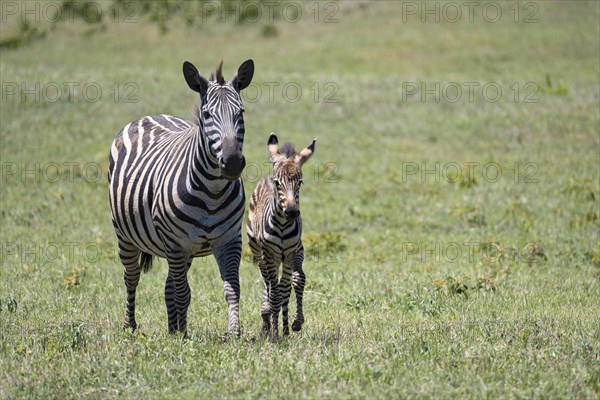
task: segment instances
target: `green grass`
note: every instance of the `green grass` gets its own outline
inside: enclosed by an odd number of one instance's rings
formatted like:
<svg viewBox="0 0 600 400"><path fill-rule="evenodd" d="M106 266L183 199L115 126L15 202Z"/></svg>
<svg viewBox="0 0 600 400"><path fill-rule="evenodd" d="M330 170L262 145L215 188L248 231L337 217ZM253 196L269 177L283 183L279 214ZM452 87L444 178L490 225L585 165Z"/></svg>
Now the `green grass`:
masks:
<svg viewBox="0 0 600 400"><path fill-rule="evenodd" d="M206 23L190 28L175 20L166 35L152 23L110 24L92 35L84 22L63 23L20 48L0 50L2 90L1 121L0 398L410 398L598 398L600 391L600 251L599 223L600 79L599 3L538 2L537 23L515 23L507 2L500 22L488 23L476 12L474 21L422 23L393 2L341 2L333 23L320 23L306 9L300 22ZM187 58L206 74L224 58L226 77L247 57L256 60L255 82L262 91L259 101L246 101L246 157L252 168L245 177L248 195L255 187L254 173L266 174L266 141L271 131L301 147L318 137L316 154L305 168L302 207L307 255L304 331L272 344L260 337L261 280L257 268L245 258L240 268L242 338L225 342L226 306L214 258L196 259L189 276L192 293L187 340L167 334L163 292L167 266L163 260L141 279L137 303L139 331L135 335L121 331L125 295L110 216L105 176L96 176L98 164L105 174L109 145L122 125L145 114L167 113L189 118L196 98L182 78L181 62ZM464 92L460 101L405 95L407 84L420 83L431 89L436 84L497 84L504 90L498 103L487 102L479 89L471 103ZM53 83L63 86L69 81L80 84L71 98L64 94L53 102ZM281 87L296 82L303 91L299 102L286 102ZM86 83L96 83L103 91L98 101L87 101L81 90ZM452 174L465 163L477 163L473 176ZM41 92L11 95L12 85L33 89L38 82ZM16 31L14 17L1 27L3 39ZM272 101L268 98L268 86L278 82ZM438 172L421 176L423 168L437 168ZM332 91L336 104L323 101ZM503 173L496 182L494 166Z"/></svg>

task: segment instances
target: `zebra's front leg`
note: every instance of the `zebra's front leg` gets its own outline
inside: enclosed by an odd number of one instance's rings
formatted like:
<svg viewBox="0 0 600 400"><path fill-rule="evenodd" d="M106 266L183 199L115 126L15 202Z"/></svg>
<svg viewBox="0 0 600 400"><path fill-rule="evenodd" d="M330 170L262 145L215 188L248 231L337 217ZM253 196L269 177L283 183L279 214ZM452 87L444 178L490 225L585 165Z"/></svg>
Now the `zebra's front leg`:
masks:
<svg viewBox="0 0 600 400"><path fill-rule="evenodd" d="M282 319L283 329L282 334L285 336L289 335L288 309L291 292L291 283L292 267L291 263L284 262L282 274L279 284L279 294L281 298L282 308Z"/></svg>
<svg viewBox="0 0 600 400"><path fill-rule="evenodd" d="M241 234L229 243L213 248L214 255L219 267L221 277L224 283L224 293L228 306L228 323L227 334L233 334L240 337L239 307L240 294L239 273L239 268L241 257L242 247Z"/></svg>
<svg viewBox="0 0 600 400"><path fill-rule="evenodd" d="M123 329L131 328L133 332L137 329L137 324L135 318L135 307L136 289L139 282L141 270L139 263L140 250L132 244L121 240L119 240L118 247L119 256L124 268L124 281L126 288L127 295L126 300L126 313L123 325Z"/></svg>
<svg viewBox="0 0 600 400"><path fill-rule="evenodd" d="M277 340L279 336L278 323L279 312L281 307L281 299L279 287L278 276L278 266L275 264L273 264L268 266L268 283L270 291L269 296L269 305L271 313L271 326L270 331L272 340Z"/></svg>
<svg viewBox="0 0 600 400"><path fill-rule="evenodd" d="M271 339L276 340L278 336L278 317L280 304L279 299L278 266L273 260L278 258L271 254L264 253L259 263L259 267L263 278L263 304L261 310L261 314L263 321L263 330Z"/></svg>
<svg viewBox="0 0 600 400"><path fill-rule="evenodd" d="M263 302L261 308L261 315L263 322L263 333L267 334L270 332L271 322L270 294L268 267L266 263L262 259L259 263L259 267L263 281Z"/></svg>
<svg viewBox="0 0 600 400"><path fill-rule="evenodd" d="M187 336L187 312L191 298L191 293L187 278L187 273L191 260L181 251L170 249L167 253L167 259L169 266L169 272L165 286L165 301L169 315L169 331L174 334L177 330ZM171 296L171 286L173 291Z"/></svg>
<svg viewBox="0 0 600 400"><path fill-rule="evenodd" d="M178 319L178 313L175 304L175 289L173 281L173 276L169 273L166 280L165 285L165 303L167 311L168 317L168 327L169 333L175 333L178 329L179 324ZM191 258L188 262L186 270L186 277L192 262ZM186 314L187 316L187 311L191 297L189 298L186 307L185 305Z"/></svg>
<svg viewBox="0 0 600 400"><path fill-rule="evenodd" d="M292 264L293 271L292 278L292 282L296 298L296 313L294 321L292 324L292 330L297 332L301 330L304 322L303 307L303 296L306 278L302 268L304 257L304 253L302 243L294 258Z"/></svg>

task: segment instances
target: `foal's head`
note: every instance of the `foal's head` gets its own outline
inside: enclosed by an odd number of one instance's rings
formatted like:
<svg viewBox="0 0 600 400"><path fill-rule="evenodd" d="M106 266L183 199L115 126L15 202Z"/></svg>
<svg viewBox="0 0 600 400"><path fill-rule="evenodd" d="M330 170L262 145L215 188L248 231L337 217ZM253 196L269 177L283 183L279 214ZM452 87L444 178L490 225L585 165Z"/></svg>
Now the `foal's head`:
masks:
<svg viewBox="0 0 600 400"><path fill-rule="evenodd" d="M273 170L272 177L274 194L277 211L290 220L297 218L300 214L299 203L299 193L302 182L302 174L301 167L312 155L315 149L316 139L314 139L310 145L301 151L297 153L291 143L286 143L279 149L277 136L272 133L268 141L268 149L270 154L270 158L273 163Z"/></svg>

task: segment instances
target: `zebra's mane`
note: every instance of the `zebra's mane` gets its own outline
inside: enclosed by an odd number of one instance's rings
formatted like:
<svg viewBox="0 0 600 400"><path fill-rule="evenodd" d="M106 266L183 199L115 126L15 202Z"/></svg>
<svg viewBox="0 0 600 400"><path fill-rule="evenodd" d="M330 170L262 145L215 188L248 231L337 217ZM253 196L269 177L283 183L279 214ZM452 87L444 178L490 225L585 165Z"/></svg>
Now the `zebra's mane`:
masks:
<svg viewBox="0 0 600 400"><path fill-rule="evenodd" d="M197 104L195 104L193 111L193 115L194 123L199 126L200 126L201 116L201 107Z"/></svg>
<svg viewBox="0 0 600 400"><path fill-rule="evenodd" d="M286 160L287 159L291 157L295 154L296 154L295 148L293 144L288 142L288 143L283 144L279 150L280 153L285 156Z"/></svg>
<svg viewBox="0 0 600 400"><path fill-rule="evenodd" d="M215 81L221 85L225 85L225 81L222 74L223 61L222 59L216 71L216 80L215 77L215 73L211 73L210 81Z"/></svg>

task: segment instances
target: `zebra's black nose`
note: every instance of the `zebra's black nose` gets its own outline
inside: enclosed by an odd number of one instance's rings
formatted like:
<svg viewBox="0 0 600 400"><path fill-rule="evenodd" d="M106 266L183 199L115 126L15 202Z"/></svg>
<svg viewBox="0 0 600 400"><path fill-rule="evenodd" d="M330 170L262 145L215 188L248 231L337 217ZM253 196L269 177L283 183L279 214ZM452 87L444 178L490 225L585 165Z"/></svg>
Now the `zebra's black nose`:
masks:
<svg viewBox="0 0 600 400"><path fill-rule="evenodd" d="M294 219L298 217L299 215L299 211L298 207L287 207L284 212L287 218L290 219Z"/></svg>
<svg viewBox="0 0 600 400"><path fill-rule="evenodd" d="M227 136L223 138L222 147L222 155L219 164L223 177L230 180L237 179L241 174L245 166L245 159L243 155L241 146L236 137Z"/></svg>
<svg viewBox="0 0 600 400"><path fill-rule="evenodd" d="M219 166L221 170L224 177L231 180L236 179L240 176L246 164L245 157L240 153L228 156L227 158L221 158L219 162Z"/></svg>

